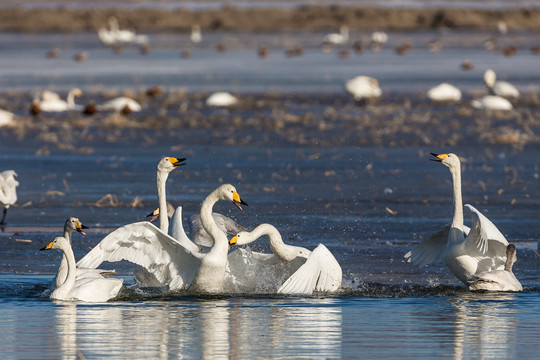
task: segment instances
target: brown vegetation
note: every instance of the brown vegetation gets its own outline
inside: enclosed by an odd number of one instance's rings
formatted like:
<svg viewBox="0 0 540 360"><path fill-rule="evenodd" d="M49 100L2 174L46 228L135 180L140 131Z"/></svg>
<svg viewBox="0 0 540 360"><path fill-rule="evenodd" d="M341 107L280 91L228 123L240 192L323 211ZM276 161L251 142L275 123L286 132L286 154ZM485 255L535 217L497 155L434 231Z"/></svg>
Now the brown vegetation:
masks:
<svg viewBox="0 0 540 360"><path fill-rule="evenodd" d="M117 10L113 9L87 9L75 10L62 8L56 9L0 9L0 31L35 32L72 32L93 31L107 24L107 19L113 15L119 18L122 27L145 31L187 31L195 23L208 30L233 30L266 31L301 29L321 29L336 28L343 24L355 29L375 29L404 30L441 28L494 29L499 20L505 21L509 29L525 29L536 30L540 29L540 9L512 8L502 10L480 9L443 9L361 8L333 6L302 6L290 9L234 8L228 7L198 11L180 9L169 11L154 9Z"/></svg>

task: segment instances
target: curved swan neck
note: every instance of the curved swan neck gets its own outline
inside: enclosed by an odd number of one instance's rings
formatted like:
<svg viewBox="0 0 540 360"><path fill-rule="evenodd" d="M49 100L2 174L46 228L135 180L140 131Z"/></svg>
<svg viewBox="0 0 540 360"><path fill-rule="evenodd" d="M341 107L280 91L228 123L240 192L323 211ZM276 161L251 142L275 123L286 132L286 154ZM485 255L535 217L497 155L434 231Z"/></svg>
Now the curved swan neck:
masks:
<svg viewBox="0 0 540 360"><path fill-rule="evenodd" d="M166 181L168 177L168 173L158 170L156 178L157 178L157 187L159 207L159 214L160 228L163 232L168 233L169 222L167 214L166 189Z"/></svg>
<svg viewBox="0 0 540 360"><path fill-rule="evenodd" d="M59 297L65 297L72 289L75 283L76 275L76 264L74 254L72 249L68 242L61 247L62 252L63 250L64 257L67 261L67 275L65 281L53 292Z"/></svg>
<svg viewBox="0 0 540 360"><path fill-rule="evenodd" d="M75 107L75 103L74 99L75 95L75 90L74 92L73 90L69 92L67 98L67 103L70 108L74 108Z"/></svg>
<svg viewBox="0 0 540 360"><path fill-rule="evenodd" d="M244 243L246 244L250 243L256 240L262 236L266 235L269 237L269 241L272 248L277 247L284 244L281 235L277 229L273 226L269 224L262 224L257 226L254 230L250 232L250 240Z"/></svg>
<svg viewBox="0 0 540 360"><path fill-rule="evenodd" d="M453 189L453 193L454 213L452 222L451 226L458 229L463 230L463 206L461 188L461 172L459 162L456 167L449 168L452 176Z"/></svg>
<svg viewBox="0 0 540 360"><path fill-rule="evenodd" d="M210 194L203 202L201 206L201 210L200 215L203 228L204 228L214 241L214 244L210 252L224 251L228 251L228 240L226 234L221 231L217 225L213 216L212 215L213 206L220 198L218 193L219 189L217 189Z"/></svg>

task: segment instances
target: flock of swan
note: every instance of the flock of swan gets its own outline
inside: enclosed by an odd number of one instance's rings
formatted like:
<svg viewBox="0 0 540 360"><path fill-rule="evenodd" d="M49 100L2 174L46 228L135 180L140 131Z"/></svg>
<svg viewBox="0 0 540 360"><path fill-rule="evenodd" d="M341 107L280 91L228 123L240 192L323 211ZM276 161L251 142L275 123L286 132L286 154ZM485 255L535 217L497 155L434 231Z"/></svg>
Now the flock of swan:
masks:
<svg viewBox="0 0 540 360"><path fill-rule="evenodd" d="M507 99L517 99L520 95L518 89L510 83L503 81L496 81L496 73L491 69L487 69L484 75L484 83L488 91L488 94L479 99L475 99L471 101L471 106L478 109L489 110L513 110L512 103ZM345 82L345 88L347 92L353 96L356 101L362 101L377 98L382 95L382 91L377 80L371 77L365 76L358 76ZM461 100L462 96L461 90L454 85L444 82L428 90L427 93L428 98L436 102L456 102Z"/></svg>
<svg viewBox="0 0 540 360"><path fill-rule="evenodd" d="M312 250L284 243L278 229L270 224L260 224L252 230L221 214L213 213L213 207L220 200L230 202L240 209L246 205L233 185L225 184L212 191L202 203L199 216L193 216L190 237L184 231L181 205L175 209L166 199L166 181L172 171L185 164L185 158L163 157L157 165L156 183L159 208L150 215L152 219L124 225L104 237L96 246L76 263L72 247L72 233L84 234L86 228L78 218L71 217L66 220L63 236L56 238L41 250L57 249L64 253L52 286L50 298L58 300L101 302L117 297L122 285L122 279L110 278L114 271L98 269L103 262L113 263L124 260L140 266L141 270L136 279L142 286L160 286L170 290L182 290L191 293L235 293L256 292L309 295L315 293L335 293L342 288L342 270L340 264L324 243ZM451 224L445 226L418 244L404 256L408 262L421 266L442 260L454 276L472 290L505 291L521 291L523 288L511 270L516 258L516 250L491 221L470 204L463 205L461 183L461 165L458 155L450 154L433 154L433 161L439 162L449 169L452 181L454 212ZM12 169L0 173L0 202L4 207L4 219L7 208L17 200L15 173ZM251 243L264 236L268 237L271 253L259 253L246 248L229 249ZM464 208L470 216L471 227L464 225ZM159 216L159 228L151 223Z"/></svg>

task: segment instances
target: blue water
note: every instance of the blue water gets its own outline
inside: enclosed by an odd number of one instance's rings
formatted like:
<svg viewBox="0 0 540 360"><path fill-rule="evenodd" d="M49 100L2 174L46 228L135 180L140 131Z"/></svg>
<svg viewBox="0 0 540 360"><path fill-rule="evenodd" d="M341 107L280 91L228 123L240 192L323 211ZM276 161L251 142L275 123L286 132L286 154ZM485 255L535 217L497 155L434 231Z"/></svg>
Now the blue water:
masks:
<svg viewBox="0 0 540 360"><path fill-rule="evenodd" d="M383 299L353 296L302 298L233 297L193 298L174 296L145 301L121 301L98 305L55 303L39 298L1 298L2 314L0 328L4 335L0 355L4 359L114 358L143 359L172 358L265 358L278 359L293 358L326 359L349 358L427 358L452 359L485 358L490 359L531 358L540 351L537 333L540 312L537 293L503 294L478 294L462 292L453 296ZM22 288L46 284L45 277L1 276L1 281Z"/></svg>

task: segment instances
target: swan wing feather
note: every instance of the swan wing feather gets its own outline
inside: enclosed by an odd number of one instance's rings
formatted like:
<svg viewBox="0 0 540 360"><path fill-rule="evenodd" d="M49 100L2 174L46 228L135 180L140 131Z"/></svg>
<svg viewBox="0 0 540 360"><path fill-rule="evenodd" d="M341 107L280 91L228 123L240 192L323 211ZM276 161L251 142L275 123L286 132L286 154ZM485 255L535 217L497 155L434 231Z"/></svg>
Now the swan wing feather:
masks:
<svg viewBox="0 0 540 360"><path fill-rule="evenodd" d="M464 207L468 210L471 218L471 230L467 236L466 241L466 246L471 250L475 249L480 252L481 255L506 257L506 248L508 245L508 241L493 223L479 211L470 204L466 204Z"/></svg>
<svg viewBox="0 0 540 360"><path fill-rule="evenodd" d="M330 251L324 245L319 244L317 248L310 254L306 261L292 276L288 278L278 290L279 294L311 294L315 291L330 292L338 290L341 285L342 275L342 271L340 265Z"/></svg>
<svg viewBox="0 0 540 360"><path fill-rule="evenodd" d="M417 245L404 256L407 260L407 262L411 262L419 267L436 262L442 261L442 255L447 245L449 232L450 228L450 224L447 224L434 233L432 234Z"/></svg>
<svg viewBox="0 0 540 360"><path fill-rule="evenodd" d="M183 246L179 242L148 222L143 221L123 226L110 233L93 249L77 263L77 267L95 268L105 261L112 262L126 260L141 266L154 275L161 284L167 285L172 289L176 289L188 287L193 279L200 264L200 258L195 253Z"/></svg>

